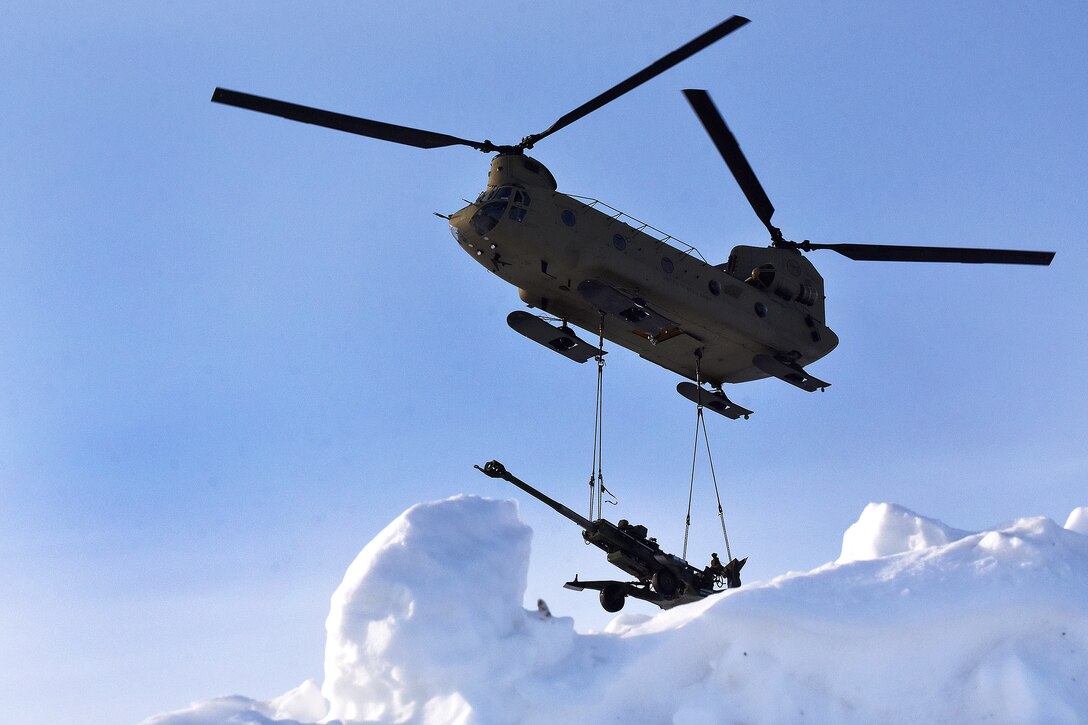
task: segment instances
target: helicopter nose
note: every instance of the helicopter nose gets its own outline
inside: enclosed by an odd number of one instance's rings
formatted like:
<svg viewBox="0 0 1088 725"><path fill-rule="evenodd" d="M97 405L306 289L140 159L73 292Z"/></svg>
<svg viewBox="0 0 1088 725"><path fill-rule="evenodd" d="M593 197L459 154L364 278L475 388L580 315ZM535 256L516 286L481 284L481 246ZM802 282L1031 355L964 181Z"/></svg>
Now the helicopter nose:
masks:
<svg viewBox="0 0 1088 725"><path fill-rule="evenodd" d="M469 208L460 210L448 217L450 232L455 241L463 247L468 247L474 237L470 224L471 212L471 207Z"/></svg>
<svg viewBox="0 0 1088 725"><path fill-rule="evenodd" d="M450 217L450 231L451 235L462 249L470 255L478 258L484 256L484 250L480 245L477 236L471 226L471 222L468 216L459 213ZM495 245L491 244L491 249L495 250ZM487 243L486 238L482 245Z"/></svg>

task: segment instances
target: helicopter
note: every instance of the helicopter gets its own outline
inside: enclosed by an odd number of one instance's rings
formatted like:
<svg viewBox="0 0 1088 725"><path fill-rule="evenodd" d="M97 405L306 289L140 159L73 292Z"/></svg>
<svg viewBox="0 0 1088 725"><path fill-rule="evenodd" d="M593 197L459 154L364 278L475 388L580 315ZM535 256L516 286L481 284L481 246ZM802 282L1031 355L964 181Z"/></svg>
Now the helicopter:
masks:
<svg viewBox="0 0 1088 725"><path fill-rule="evenodd" d="M540 315L518 309L506 318L512 329L578 363L603 356L605 339L689 380L676 386L681 395L730 419L747 418L752 412L727 398L722 386L773 377L810 393L830 386L804 368L835 350L839 337L826 325L824 279L803 253L828 249L854 260L1049 265L1055 253L1038 251L791 241L772 222L774 207L707 90L687 89L684 95L772 240L767 247L736 245L725 263L711 264L694 248L598 200L561 193L552 172L526 152L549 136L606 105L747 24L749 19L734 15L563 116L546 129L507 146L347 115L217 87L211 101L377 139L426 149L462 145L493 155L486 186L473 202L446 217L457 245L484 267L519 290L520 300ZM596 343L579 337L572 325L598 337Z"/></svg>

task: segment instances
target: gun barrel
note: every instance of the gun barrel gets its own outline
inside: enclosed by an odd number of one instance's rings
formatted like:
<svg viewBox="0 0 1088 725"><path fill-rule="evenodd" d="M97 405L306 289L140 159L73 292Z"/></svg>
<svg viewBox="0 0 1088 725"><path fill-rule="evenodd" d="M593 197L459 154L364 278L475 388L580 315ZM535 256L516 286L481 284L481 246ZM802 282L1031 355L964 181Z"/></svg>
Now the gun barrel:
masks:
<svg viewBox="0 0 1088 725"><path fill-rule="evenodd" d="M483 468L479 466L473 466L491 478L501 478L521 489L544 503L585 530L590 530L593 526L592 522L526 483L507 471L501 463L493 460L485 464Z"/></svg>

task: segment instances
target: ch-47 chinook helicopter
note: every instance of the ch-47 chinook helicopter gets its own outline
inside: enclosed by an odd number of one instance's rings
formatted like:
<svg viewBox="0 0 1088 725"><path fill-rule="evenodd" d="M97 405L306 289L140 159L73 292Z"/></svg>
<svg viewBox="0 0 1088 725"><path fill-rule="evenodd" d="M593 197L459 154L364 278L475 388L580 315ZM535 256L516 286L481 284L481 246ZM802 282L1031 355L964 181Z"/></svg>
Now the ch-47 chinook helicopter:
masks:
<svg viewBox="0 0 1088 725"><path fill-rule="evenodd" d="M474 202L447 217L454 237L465 251L493 273L518 288L521 299L559 324L520 310L509 314L508 324L520 333L580 363L604 353L599 347L579 338L570 323L696 382L677 385L682 395L732 419L751 414L725 397L721 386L774 376L811 393L829 386L803 368L833 351L839 340L825 322L823 278L802 253L826 248L855 260L1049 265L1053 252L858 244L820 244L790 241L772 223L774 208L735 139L705 90L684 90L684 94L771 237L770 247L736 246L724 264L709 265L693 247L672 246L679 241L597 201L560 193L551 171L525 153L538 142L614 100L750 22L735 15L565 115L542 132L528 135L515 145L502 145L355 117L216 87L212 101L422 149L461 145L494 155L485 189Z"/></svg>

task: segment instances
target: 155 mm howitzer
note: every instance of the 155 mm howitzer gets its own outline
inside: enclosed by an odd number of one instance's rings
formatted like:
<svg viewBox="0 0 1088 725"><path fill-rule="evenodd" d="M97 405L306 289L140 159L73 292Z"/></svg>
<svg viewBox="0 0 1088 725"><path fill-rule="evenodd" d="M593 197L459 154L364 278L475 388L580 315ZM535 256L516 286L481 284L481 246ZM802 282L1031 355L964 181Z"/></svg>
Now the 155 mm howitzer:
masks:
<svg viewBox="0 0 1088 725"><path fill-rule="evenodd" d="M700 600L706 597L741 585L740 571L748 559L733 559L726 565L708 566L700 571L681 558L662 550L655 538L648 537L646 526L634 525L623 519L615 524L603 518L591 521L514 476L499 461L489 461L484 467L474 466L491 478L500 478L514 485L547 505L582 528L582 539L605 552L610 563L637 579L634 583L609 580L595 581L580 581L577 577L563 586L576 590L592 589L600 592L601 605L609 612L620 611L629 595L665 609Z"/></svg>

